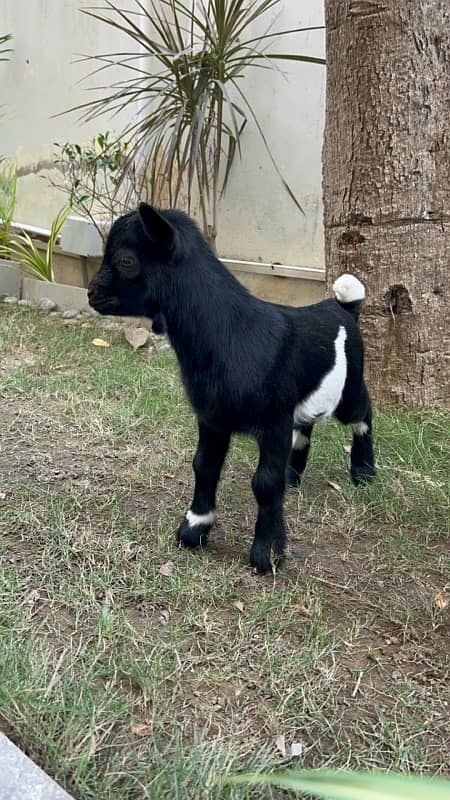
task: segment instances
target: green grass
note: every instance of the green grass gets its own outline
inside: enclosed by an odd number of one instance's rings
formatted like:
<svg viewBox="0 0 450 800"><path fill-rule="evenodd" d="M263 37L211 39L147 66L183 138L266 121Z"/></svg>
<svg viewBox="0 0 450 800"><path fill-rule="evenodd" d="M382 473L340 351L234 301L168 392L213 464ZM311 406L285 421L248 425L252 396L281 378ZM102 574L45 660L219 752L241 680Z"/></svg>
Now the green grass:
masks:
<svg viewBox="0 0 450 800"><path fill-rule="evenodd" d="M437 592L449 592L449 416L443 413L375 414L378 477L369 487L355 490L348 477L348 433L332 423L315 431L311 458L301 491L289 492L285 503L291 550L284 569L274 577L256 578L246 566L256 510L249 483L257 458L254 442L238 436L230 452L219 494L219 523L205 552L189 553L174 548L175 529L191 498L195 423L180 386L174 357L170 351L132 352L119 327L109 328L98 320L70 327L33 309L0 306L0 727L79 800L289 797L279 789L216 785L216 777L242 771L259 772L292 764L278 752L275 742L280 734L306 748L297 766L364 768L435 774L446 771L450 753L448 725L449 615L436 601ZM112 344L108 349L94 348L92 340L100 335ZM169 576L159 572L169 562ZM146 725L144 737L136 724Z"/></svg>

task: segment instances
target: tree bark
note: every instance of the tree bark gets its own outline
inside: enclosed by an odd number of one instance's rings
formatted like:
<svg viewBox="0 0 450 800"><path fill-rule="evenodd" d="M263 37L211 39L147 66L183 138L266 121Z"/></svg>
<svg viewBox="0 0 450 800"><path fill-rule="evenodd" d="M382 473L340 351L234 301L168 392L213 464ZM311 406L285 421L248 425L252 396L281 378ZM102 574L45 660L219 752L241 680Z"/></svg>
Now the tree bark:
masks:
<svg viewBox="0 0 450 800"><path fill-rule="evenodd" d="M325 0L327 47L327 99L324 150L324 210L327 281L330 286L342 272L352 272L366 284L367 298L361 321L366 348L366 376L374 400L381 408L415 403L420 406L449 404L450 396L450 119L450 0Z"/></svg>

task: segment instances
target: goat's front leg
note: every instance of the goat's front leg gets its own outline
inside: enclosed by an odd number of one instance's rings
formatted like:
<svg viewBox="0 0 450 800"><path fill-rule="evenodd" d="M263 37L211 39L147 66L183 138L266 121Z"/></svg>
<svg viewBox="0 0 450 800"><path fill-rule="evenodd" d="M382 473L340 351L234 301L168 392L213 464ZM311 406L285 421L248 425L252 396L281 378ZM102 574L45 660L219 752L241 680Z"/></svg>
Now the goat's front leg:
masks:
<svg viewBox="0 0 450 800"><path fill-rule="evenodd" d="M265 430L259 439L260 455L258 467L252 479L252 487L258 506L258 514L255 529L255 536L250 555L251 566L261 573L267 572L283 558L286 541L285 523L283 517L283 503L285 487L285 473L291 447L291 440L292 418L288 417L285 421L278 425Z"/></svg>
<svg viewBox="0 0 450 800"><path fill-rule="evenodd" d="M199 422L199 439L197 449L193 461L193 466L195 477L195 489L192 504L178 530L177 538L179 545L191 548L206 545L209 532L215 520L215 513L216 491L221 471L230 442L230 435L218 432Z"/></svg>
<svg viewBox="0 0 450 800"><path fill-rule="evenodd" d="M313 424L303 424L294 426L292 441L292 448L286 472L286 486L293 487L299 486L302 475L305 469L310 448L310 442L313 429Z"/></svg>

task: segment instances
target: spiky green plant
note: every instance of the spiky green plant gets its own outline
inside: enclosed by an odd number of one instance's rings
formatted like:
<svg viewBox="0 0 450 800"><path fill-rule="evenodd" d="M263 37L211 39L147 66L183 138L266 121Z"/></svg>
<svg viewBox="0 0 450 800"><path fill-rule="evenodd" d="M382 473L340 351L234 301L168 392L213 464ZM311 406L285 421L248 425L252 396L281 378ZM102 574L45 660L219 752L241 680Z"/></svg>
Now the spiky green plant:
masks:
<svg viewBox="0 0 450 800"><path fill-rule="evenodd" d="M242 135L249 119L256 127L285 188L300 209L294 193L280 174L259 121L245 90L245 77L249 68L274 69L279 59L324 64L323 59L304 55L273 52L268 46L275 40L304 31L317 30L320 26L287 30L273 30L272 14L279 9L281 0L150 0L146 3L134 0L134 10L125 10L110 0L106 0L104 7L83 9L86 14L124 35L129 42L122 52L89 56L98 66L91 75L119 68L123 76L98 88L103 90L103 96L70 110L82 111L82 119L91 120L105 113L116 114L133 104L140 105L135 120L126 127L123 136L134 141L129 157L145 163L151 180L154 202L159 203L162 196L167 197L169 205L177 205L181 193L189 212L195 191L198 198L205 232L213 243L217 232L219 195L225 191L236 153L241 153Z"/></svg>
<svg viewBox="0 0 450 800"><path fill-rule="evenodd" d="M7 245L0 246L0 255L19 262L33 276L49 282L54 282L53 259L53 254L57 239L64 223L71 212L71 207L67 206L60 211L53 220L47 245L44 256L33 241L29 234L25 231L12 237Z"/></svg>
<svg viewBox="0 0 450 800"><path fill-rule="evenodd" d="M9 55L13 49L5 46L12 40L12 34L5 34L0 36L0 61L9 61Z"/></svg>

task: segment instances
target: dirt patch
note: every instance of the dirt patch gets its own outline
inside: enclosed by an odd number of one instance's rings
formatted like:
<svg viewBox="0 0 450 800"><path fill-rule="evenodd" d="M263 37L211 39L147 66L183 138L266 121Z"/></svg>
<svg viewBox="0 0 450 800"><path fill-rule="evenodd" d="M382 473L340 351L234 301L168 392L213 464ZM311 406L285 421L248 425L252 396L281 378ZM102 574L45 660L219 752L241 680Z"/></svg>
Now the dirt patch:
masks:
<svg viewBox="0 0 450 800"><path fill-rule="evenodd" d="M35 353L19 347L14 354L2 354L0 361L0 375L4 376L13 371L21 367L27 367L34 366L38 359L38 355Z"/></svg>
<svg viewBox="0 0 450 800"><path fill-rule="evenodd" d="M0 411L1 442L0 447L0 474L12 482L29 483L30 479L37 484L52 484L69 481L74 487L87 488L93 484L101 490L102 485L108 487L113 479L119 478L124 481L135 473L137 460L149 459L149 454L142 443L118 444L112 441L95 437L89 438L66 417L63 403L53 402L43 410L25 399L18 404L16 400L3 399ZM167 456L163 448L153 448L150 455L155 465Z"/></svg>

